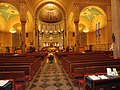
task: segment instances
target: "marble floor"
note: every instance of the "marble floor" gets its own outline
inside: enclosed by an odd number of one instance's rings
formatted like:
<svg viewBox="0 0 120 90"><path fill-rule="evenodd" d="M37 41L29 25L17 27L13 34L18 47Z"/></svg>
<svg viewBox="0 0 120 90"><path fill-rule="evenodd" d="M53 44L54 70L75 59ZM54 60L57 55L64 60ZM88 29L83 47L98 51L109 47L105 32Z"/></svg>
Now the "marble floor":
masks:
<svg viewBox="0 0 120 90"><path fill-rule="evenodd" d="M33 81L28 88L28 90L78 90L78 88L76 87L74 87L73 83L71 81L60 64L58 64L58 62L56 58L54 58L53 63L50 63L48 59L46 61L44 65L40 67L42 68L41 69L36 76Z"/></svg>

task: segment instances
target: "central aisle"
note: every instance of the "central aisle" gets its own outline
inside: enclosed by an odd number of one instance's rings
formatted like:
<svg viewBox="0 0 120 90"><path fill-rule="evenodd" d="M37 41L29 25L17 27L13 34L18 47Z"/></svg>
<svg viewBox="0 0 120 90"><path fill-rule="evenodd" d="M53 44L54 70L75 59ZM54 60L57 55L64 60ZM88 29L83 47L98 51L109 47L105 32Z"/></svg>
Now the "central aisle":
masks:
<svg viewBox="0 0 120 90"><path fill-rule="evenodd" d="M59 65L57 60L56 59L55 57L53 63L49 63L49 60L47 59L43 67L41 67L41 70L36 77L30 87L29 90L78 90L77 87L73 87L72 82L71 84L70 80L65 73L61 66L62 65Z"/></svg>

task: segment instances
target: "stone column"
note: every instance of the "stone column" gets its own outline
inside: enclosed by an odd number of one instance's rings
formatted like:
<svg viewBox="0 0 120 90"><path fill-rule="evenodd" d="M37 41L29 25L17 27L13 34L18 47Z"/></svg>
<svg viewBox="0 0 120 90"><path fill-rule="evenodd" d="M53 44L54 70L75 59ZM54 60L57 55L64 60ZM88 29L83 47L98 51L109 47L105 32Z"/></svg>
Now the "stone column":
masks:
<svg viewBox="0 0 120 90"><path fill-rule="evenodd" d="M39 19L35 18L35 40L34 38L35 42L35 47L37 51L39 51L39 47L38 44L39 46L38 41L38 26L37 22L38 24L38 20Z"/></svg>
<svg viewBox="0 0 120 90"><path fill-rule="evenodd" d="M25 47L26 49L26 44L25 35L26 35L25 31L25 27L26 21L21 21L21 25L22 29L21 27L22 31L22 35L21 42L22 53L25 53L26 51Z"/></svg>
<svg viewBox="0 0 120 90"><path fill-rule="evenodd" d="M111 5L107 4L106 6L106 10L107 20L107 26L105 28L105 36L106 46L106 50L109 50L110 48L111 43L112 45L112 24L111 11Z"/></svg>
<svg viewBox="0 0 120 90"><path fill-rule="evenodd" d="M115 58L120 58L120 24L119 26L120 22L120 0L111 0L112 16L112 31L115 37L112 38L115 39L115 42L113 42L113 48L114 58L117 59Z"/></svg>
<svg viewBox="0 0 120 90"><path fill-rule="evenodd" d="M78 27L79 19L80 10L79 5L75 4L74 5L74 22L75 26L76 38L76 52L79 52L79 31Z"/></svg>
<svg viewBox="0 0 120 90"><path fill-rule="evenodd" d="M79 52L79 34L78 25L79 21L75 21L74 24L75 24L76 36L76 52Z"/></svg>
<svg viewBox="0 0 120 90"><path fill-rule="evenodd" d="M64 19L64 29L63 36L64 34L63 38L64 36L63 41L64 43L63 44L65 49L68 45L68 35L67 31L68 33L66 26L67 28L66 23L66 19Z"/></svg>

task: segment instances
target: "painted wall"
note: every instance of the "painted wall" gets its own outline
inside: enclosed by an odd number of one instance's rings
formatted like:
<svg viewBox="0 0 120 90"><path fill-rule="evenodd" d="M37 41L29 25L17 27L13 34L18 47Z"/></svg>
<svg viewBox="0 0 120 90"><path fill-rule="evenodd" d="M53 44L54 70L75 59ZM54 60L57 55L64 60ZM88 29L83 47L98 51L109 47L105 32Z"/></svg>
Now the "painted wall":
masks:
<svg viewBox="0 0 120 90"><path fill-rule="evenodd" d="M31 46L29 45L33 43L33 32L27 32L26 35L26 47L27 47Z"/></svg>
<svg viewBox="0 0 120 90"><path fill-rule="evenodd" d="M70 48L74 51L75 50L75 46L76 40L75 42L76 38L75 32L70 32L69 30L68 35L68 44Z"/></svg>
<svg viewBox="0 0 120 90"><path fill-rule="evenodd" d="M10 52L12 52L12 34L8 32L1 32L0 30L0 52L6 52L6 47L10 47Z"/></svg>
<svg viewBox="0 0 120 90"><path fill-rule="evenodd" d="M110 30L106 30L106 28L104 28L100 30L100 41L96 41L96 32L91 32L87 33L87 45L93 45L93 50L109 50L111 42L112 42L112 37L111 39L112 34L111 36L112 32L110 28Z"/></svg>

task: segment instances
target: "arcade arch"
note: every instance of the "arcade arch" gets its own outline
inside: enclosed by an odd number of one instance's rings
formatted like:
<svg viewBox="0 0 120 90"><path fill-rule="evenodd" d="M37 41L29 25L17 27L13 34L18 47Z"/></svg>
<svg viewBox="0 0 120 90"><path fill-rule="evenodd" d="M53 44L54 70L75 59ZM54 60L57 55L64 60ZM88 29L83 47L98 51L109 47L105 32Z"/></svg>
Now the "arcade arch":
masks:
<svg viewBox="0 0 120 90"><path fill-rule="evenodd" d="M104 50L106 49L106 45L105 41L106 39L105 34L107 23L107 16L103 9L97 6L88 6L84 8L83 8L79 16L79 22L78 26L80 34L80 43L82 48L83 46L83 50L89 49L91 48L88 48L92 46L93 48L91 49L98 50L102 49Z"/></svg>
<svg viewBox="0 0 120 90"><path fill-rule="evenodd" d="M1 26L0 31L1 32L0 35L1 38L0 43L0 48L2 52L6 52L6 47L9 47L10 48L10 52L14 52L15 48L21 48L21 23L19 10L13 5L9 3L0 3L0 8L3 8L0 11L0 28ZM33 29L32 29L33 27L32 23L33 23L31 14L29 13L31 12L28 12L26 18L26 33L32 33ZM29 47L29 44L27 43L29 43L33 40L30 35L34 36L32 34L28 35L31 37L25 42L27 46L28 45Z"/></svg>

